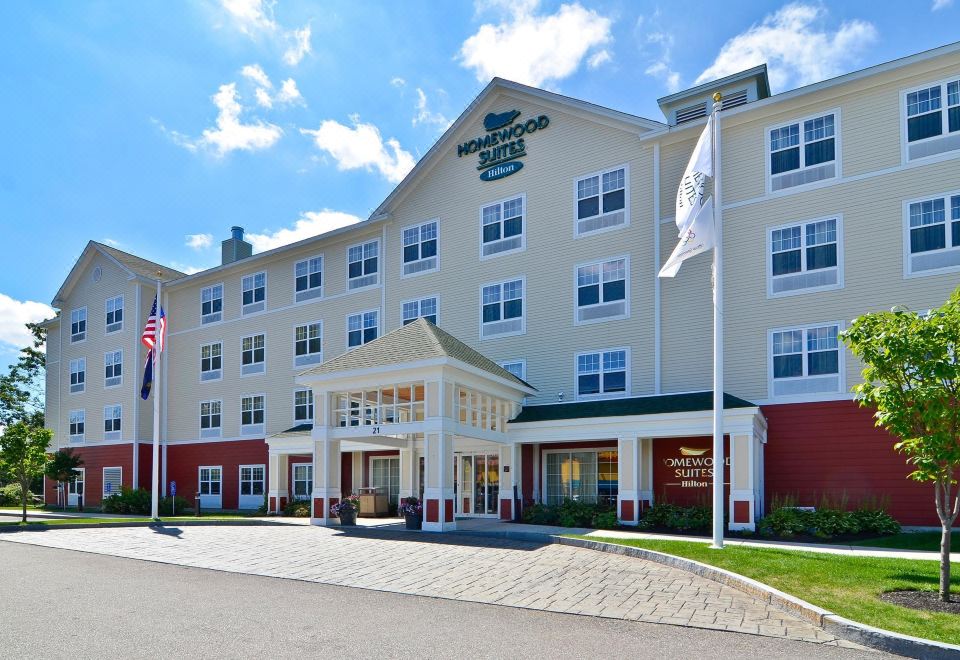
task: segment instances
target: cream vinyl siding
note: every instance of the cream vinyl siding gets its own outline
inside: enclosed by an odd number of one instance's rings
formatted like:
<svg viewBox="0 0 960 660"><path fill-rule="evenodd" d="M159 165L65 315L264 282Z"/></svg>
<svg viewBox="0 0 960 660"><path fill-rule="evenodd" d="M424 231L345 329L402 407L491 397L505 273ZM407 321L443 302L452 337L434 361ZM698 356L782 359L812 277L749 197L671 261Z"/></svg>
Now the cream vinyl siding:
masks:
<svg viewBox="0 0 960 660"><path fill-rule="evenodd" d="M54 433L50 443L51 450L55 450L59 446L60 438L65 436L68 444L68 431L61 425L69 420L61 419L60 412L61 393L60 388L61 377L59 360L60 350L60 321L56 320L47 325L47 337L45 359L45 398L45 427Z"/></svg>

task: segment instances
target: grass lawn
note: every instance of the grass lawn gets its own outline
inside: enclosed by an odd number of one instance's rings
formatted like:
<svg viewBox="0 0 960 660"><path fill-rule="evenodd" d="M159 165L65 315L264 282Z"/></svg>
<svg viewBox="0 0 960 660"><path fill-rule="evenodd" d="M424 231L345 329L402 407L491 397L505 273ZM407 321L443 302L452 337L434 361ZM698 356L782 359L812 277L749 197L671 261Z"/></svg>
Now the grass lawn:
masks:
<svg viewBox="0 0 960 660"><path fill-rule="evenodd" d="M960 644L960 615L917 611L880 601L879 595L887 591L913 589L937 590L939 581L939 564L934 561L841 556L771 548L728 546L723 550L712 550L703 543L683 541L616 539L589 537L588 540L638 547L688 558L747 576L852 620L904 634L956 644ZM955 571L952 581L955 593L960 597L960 576Z"/></svg>
<svg viewBox="0 0 960 660"><path fill-rule="evenodd" d="M29 519L28 525L34 525L57 526L73 524L124 523L134 522L140 523L153 521L148 517L112 518L96 517L75 517L71 518L43 519ZM165 523L174 523L184 521L211 521L244 519L250 516L226 514L224 515L206 515L198 519L194 516L161 517L161 521ZM0 526L23 525L18 521L0 522Z"/></svg>
<svg viewBox="0 0 960 660"><path fill-rule="evenodd" d="M846 543L847 545L912 550L940 552L941 532L904 532L899 534L891 536L860 540ZM960 552L960 532L951 532L951 552Z"/></svg>

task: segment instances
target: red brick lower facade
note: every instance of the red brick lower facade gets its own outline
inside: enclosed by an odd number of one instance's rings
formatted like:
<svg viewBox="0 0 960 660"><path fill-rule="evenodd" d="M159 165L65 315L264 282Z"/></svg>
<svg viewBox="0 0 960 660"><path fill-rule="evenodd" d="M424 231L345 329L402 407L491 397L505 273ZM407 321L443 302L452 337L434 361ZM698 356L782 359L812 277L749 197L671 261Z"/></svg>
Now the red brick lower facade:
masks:
<svg viewBox="0 0 960 660"><path fill-rule="evenodd" d="M122 471L121 476L123 487L133 487L133 444L118 444L102 446L86 446L74 448L74 453L83 460L83 506L87 508L100 507L103 497L103 468L120 467ZM58 484L45 478L44 483L44 489L45 501L52 506L58 504Z"/></svg>

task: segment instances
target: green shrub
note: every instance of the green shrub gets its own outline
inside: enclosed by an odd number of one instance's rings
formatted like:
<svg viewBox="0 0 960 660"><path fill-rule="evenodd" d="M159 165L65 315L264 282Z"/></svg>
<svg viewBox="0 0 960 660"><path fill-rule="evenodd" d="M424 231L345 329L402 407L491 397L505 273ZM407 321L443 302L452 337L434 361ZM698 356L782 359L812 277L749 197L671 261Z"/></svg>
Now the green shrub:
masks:
<svg viewBox="0 0 960 660"><path fill-rule="evenodd" d="M309 500L297 500L295 499L288 502L284 509L284 515L292 517L310 517L311 513L311 506Z"/></svg>
<svg viewBox="0 0 960 660"><path fill-rule="evenodd" d="M101 507L102 512L109 513L147 515L151 514L151 493L144 488L134 489L124 486L119 493L115 493L106 497L102 500Z"/></svg>
<svg viewBox="0 0 960 660"><path fill-rule="evenodd" d="M19 483L12 483L0 488L0 505L7 506L22 506L22 490ZM27 494L28 500L28 504L32 503L31 500L33 494L28 490Z"/></svg>
<svg viewBox="0 0 960 660"><path fill-rule="evenodd" d="M554 506L549 506L542 504L534 504L524 508L522 514L522 521L527 524L548 525L559 525L559 519L558 508Z"/></svg>
<svg viewBox="0 0 960 660"><path fill-rule="evenodd" d="M901 525L885 511L871 508L860 508L852 513L860 528L861 532L882 535L891 535L900 533L901 529Z"/></svg>
<svg viewBox="0 0 960 660"><path fill-rule="evenodd" d="M798 534L807 534L825 539L829 539L838 536L848 536L863 533L885 535L898 533L900 529L899 523L883 510L867 507L851 511L830 506L826 506L812 510L784 507L774 510L760 521L758 527L759 533L766 536L792 537ZM822 499L821 503L829 504L828 500Z"/></svg>
<svg viewBox="0 0 960 660"><path fill-rule="evenodd" d="M186 513L189 505L187 500L183 497L179 496L173 497L165 497L161 498L158 504L158 511L161 516L182 515ZM175 508L171 505L175 502Z"/></svg>
<svg viewBox="0 0 960 660"><path fill-rule="evenodd" d="M570 527L601 527L609 529L618 526L616 513L610 505L599 503L592 503L569 499L565 499L560 505L550 505L536 504L528 506L523 510L522 521L529 524L548 525Z"/></svg>
<svg viewBox="0 0 960 660"><path fill-rule="evenodd" d="M768 536L791 537L798 534L811 533L813 515L812 511L784 506L774 510L759 521L758 530L762 535Z"/></svg>
<svg viewBox="0 0 960 660"><path fill-rule="evenodd" d="M612 510L595 514L593 521L593 526L598 529L616 529L619 525L619 521L616 512Z"/></svg>
<svg viewBox="0 0 960 660"><path fill-rule="evenodd" d="M641 520L641 529L664 528L680 531L687 531L707 529L711 526L712 518L712 507L699 505L683 506L667 503L657 503L645 512Z"/></svg>
<svg viewBox="0 0 960 660"><path fill-rule="evenodd" d="M854 514L850 511L828 508L814 510L811 519L811 531L815 536L826 539L839 536L856 534L860 532L860 526Z"/></svg>

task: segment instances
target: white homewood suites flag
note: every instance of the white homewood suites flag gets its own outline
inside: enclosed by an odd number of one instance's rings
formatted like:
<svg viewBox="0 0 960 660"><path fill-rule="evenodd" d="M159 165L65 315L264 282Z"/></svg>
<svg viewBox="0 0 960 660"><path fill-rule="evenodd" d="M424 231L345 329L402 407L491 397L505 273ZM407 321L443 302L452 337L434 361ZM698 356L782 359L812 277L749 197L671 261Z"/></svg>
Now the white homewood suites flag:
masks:
<svg viewBox="0 0 960 660"><path fill-rule="evenodd" d="M705 178L713 176L713 127L714 117L711 115L697 143L680 183L677 194L675 219L679 232L680 242L675 249L659 273L659 277L674 277L678 271L682 262L714 247L715 239L712 198L704 199Z"/></svg>

